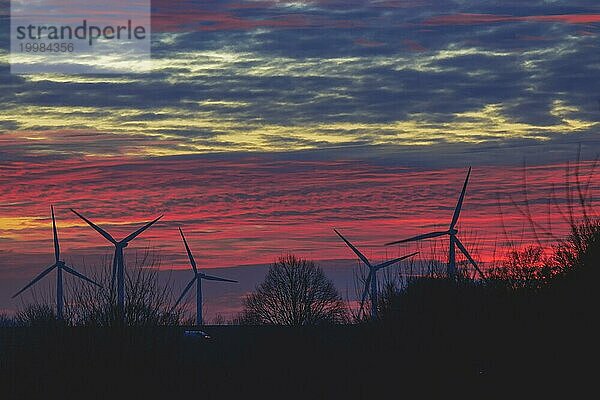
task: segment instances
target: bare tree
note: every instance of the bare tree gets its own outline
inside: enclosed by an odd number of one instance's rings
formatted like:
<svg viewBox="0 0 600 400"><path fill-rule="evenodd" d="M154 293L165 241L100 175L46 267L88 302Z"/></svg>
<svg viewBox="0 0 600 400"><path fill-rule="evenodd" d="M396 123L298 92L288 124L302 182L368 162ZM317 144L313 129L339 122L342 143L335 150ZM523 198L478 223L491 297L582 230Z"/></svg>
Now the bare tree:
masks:
<svg viewBox="0 0 600 400"><path fill-rule="evenodd" d="M257 286L256 291L245 298L241 321L250 324L264 324L287 325L293 326L345 322L347 318L346 306L337 290L321 269L312 262L290 254L281 257L271 266L263 283Z"/></svg>
<svg viewBox="0 0 600 400"><path fill-rule="evenodd" d="M567 238L559 243L555 248L554 260L559 267L565 272L574 272L581 275L581 271L587 269L593 269L594 277L593 282L596 282L598 268L600 257L600 219L585 222L571 228L572 232ZM592 275L583 275L590 278ZM592 271L587 272L592 274Z"/></svg>
<svg viewBox="0 0 600 400"><path fill-rule="evenodd" d="M126 273L126 282L125 325L140 327L145 326L178 325L181 321L183 315L181 307L172 309L173 297L169 280L164 283L160 282L158 272L160 260L156 253L146 248L144 252L136 253L134 262L128 269ZM94 287L70 280L68 287L71 301L67 310L68 319L75 325L108 327L122 325L117 303L115 290L111 290L110 259L106 257L103 269L93 268L90 274L95 281L102 284L103 288Z"/></svg>
<svg viewBox="0 0 600 400"><path fill-rule="evenodd" d="M499 285L514 290L525 289L531 291L537 291L545 287L560 270L553 265L551 258L546 256L542 247L534 245L530 245L522 249L516 248L509 249L506 259L500 262L496 265L488 268L488 284Z"/></svg>
<svg viewBox="0 0 600 400"><path fill-rule="evenodd" d="M18 311L13 319L14 325L25 327L49 327L68 326L69 321L57 319L56 313L50 303L45 304L39 303L35 303L31 304L28 304Z"/></svg>

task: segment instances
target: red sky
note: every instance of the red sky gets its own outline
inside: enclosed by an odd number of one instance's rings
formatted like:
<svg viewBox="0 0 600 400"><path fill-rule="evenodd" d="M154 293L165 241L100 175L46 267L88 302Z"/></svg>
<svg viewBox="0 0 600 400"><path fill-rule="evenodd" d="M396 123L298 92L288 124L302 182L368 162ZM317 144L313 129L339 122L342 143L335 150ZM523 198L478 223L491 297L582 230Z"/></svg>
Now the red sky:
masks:
<svg viewBox="0 0 600 400"><path fill-rule="evenodd" d="M516 16L506 15L482 14L468 14L449 14L437 16L428 19L423 22L426 25L457 25L484 24L504 22L554 22L572 24L592 24L600 22L600 14L571 14L539 15Z"/></svg>
<svg viewBox="0 0 600 400"><path fill-rule="evenodd" d="M165 213L160 222L137 239L128 249L151 247L161 252L163 268L188 268L176 227L182 226L201 265L205 267L221 267L270 262L282 252L290 251L315 259L346 259L354 257L332 231L335 226L369 256L378 261L413 248L382 247L385 242L444 227L449 223L465 174L466 168L418 170L376 164L365 161L276 161L248 156L235 161L184 157L153 160L78 159L49 163L22 162L3 166L0 184L3 193L0 233L3 238L2 261L4 274L27 275L51 261L50 203L55 205L64 255L77 260L80 255L102 255L110 252L109 243L69 212L71 206L119 238L127 235L143 222ZM523 167L474 166L459 226L464 242L478 260L489 261L506 241L505 234L521 243L535 243L535 238L527 220L516 208L525 209ZM531 213L540 226L547 227L548 205L554 189L558 205L551 204L551 224L557 237L563 237L569 229L557 211L566 211L564 194L566 163L527 167L527 197ZM590 195L598 197L597 179L592 182ZM583 163L581 175L586 176L591 163ZM540 228L539 236L543 242L549 239Z"/></svg>

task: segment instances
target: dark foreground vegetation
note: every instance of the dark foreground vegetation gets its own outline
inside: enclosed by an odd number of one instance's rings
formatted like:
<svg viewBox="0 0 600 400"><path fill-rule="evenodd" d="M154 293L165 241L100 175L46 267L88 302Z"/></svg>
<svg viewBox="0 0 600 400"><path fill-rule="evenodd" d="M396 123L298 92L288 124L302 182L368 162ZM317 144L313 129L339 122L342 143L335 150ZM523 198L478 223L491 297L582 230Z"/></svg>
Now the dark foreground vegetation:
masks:
<svg viewBox="0 0 600 400"><path fill-rule="evenodd" d="M3 399L66 398L91 399L124 398L174 398L185 395L201 398L255 398L268 397L321 399L374 398L370 395L399 397L411 393L446 395L532 392L538 395L569 386L572 394L576 394L595 373L593 350L596 338L591 328L591 318L565 309L558 312L540 311L535 307L515 315L511 306L504 309L498 304L486 310L486 303L479 303L467 311L462 300L457 306L451 305L458 293L446 287L444 296L437 297L446 304L435 304L435 315L412 314L401 324L384 324L318 327L216 326L205 327L212 339L185 337L182 328L175 327L126 329L102 328L5 328L0 331L0 386Z"/></svg>
<svg viewBox="0 0 600 400"><path fill-rule="evenodd" d="M251 325L207 326L203 328L212 338L185 336L185 328L170 318L144 318L138 327L112 326L97 315L113 315L94 308L93 319L86 314L80 321L94 321L78 326L66 326L53 320L51 307L20 313L21 326L0 328L0 399L66 398L89 399L127 398L274 398L333 399L410 397L417 392L419 398L469 396L488 398L503 395L510 398L537 398L566 389L570 398L577 398L594 384L596 372L598 281L600 262L600 223L588 220L580 225L545 258L534 248L515 251L504 265L490 271L485 281L464 277L454 280L431 277L415 279L400 287L389 285L381 290L380 321L348 323L326 319L324 323L305 322L299 326ZM309 265L293 260L305 271L310 271L323 288L329 288L328 283ZM136 311L164 301L162 297L151 296L138 304ZM326 290L327 298L337 304L339 296ZM256 319L242 320L238 322L264 324ZM290 272L295 281L307 282L296 275ZM144 279L132 279L133 288Z"/></svg>

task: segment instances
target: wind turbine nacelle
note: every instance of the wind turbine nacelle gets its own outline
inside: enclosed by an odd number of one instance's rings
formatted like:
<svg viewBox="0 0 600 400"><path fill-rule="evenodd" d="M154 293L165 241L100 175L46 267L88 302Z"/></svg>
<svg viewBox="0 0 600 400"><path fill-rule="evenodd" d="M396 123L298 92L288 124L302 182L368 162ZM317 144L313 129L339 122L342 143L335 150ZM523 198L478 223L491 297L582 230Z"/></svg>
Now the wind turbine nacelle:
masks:
<svg viewBox="0 0 600 400"><path fill-rule="evenodd" d="M458 232L458 230L454 228L452 229L450 229L449 232L450 235L456 235Z"/></svg>
<svg viewBox="0 0 600 400"><path fill-rule="evenodd" d="M126 242L121 242L117 245L121 248L126 248L128 245L128 243Z"/></svg>

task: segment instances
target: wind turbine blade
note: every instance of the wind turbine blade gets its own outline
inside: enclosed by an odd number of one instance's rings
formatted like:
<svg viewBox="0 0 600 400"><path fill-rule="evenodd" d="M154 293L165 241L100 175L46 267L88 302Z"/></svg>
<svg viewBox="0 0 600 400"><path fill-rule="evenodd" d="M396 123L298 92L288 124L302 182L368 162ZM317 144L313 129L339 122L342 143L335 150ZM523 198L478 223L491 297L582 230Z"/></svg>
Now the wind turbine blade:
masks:
<svg viewBox="0 0 600 400"><path fill-rule="evenodd" d="M425 234L420 235L406 239L387 243L384 245L386 246L403 243L417 241L430 238L433 238L446 235L450 233L447 231L443 231L445 232L433 232Z"/></svg>
<svg viewBox="0 0 600 400"><path fill-rule="evenodd" d="M34 279L22 289L14 295L11 297L14 298L16 297L26 290L36 283L53 270L56 266L56 264L53 264L53 265L49 267L41 273Z"/></svg>
<svg viewBox="0 0 600 400"><path fill-rule="evenodd" d="M458 201L455 209L451 224L450 225L450 229L453 229L458 221L462 206L467 186L471 171L471 167L469 167L468 171L462 190Z"/></svg>
<svg viewBox="0 0 600 400"><path fill-rule="evenodd" d="M105 238L109 241L114 244L117 244L117 241L107 232L98 226L93 223L82 215L77 212L73 209L70 210L83 220L95 230L99 233Z"/></svg>
<svg viewBox="0 0 600 400"><path fill-rule="evenodd" d="M67 266L63 266L62 268L73 275L78 277L101 288L102 288L102 285L99 284L92 280L88 278L84 275L71 268Z"/></svg>
<svg viewBox="0 0 600 400"><path fill-rule="evenodd" d="M457 246L461 251L474 267L479 274L485 280L485 276L479 268L477 264L468 252L460 240L456 237L455 238L455 242Z"/></svg>
<svg viewBox="0 0 600 400"><path fill-rule="evenodd" d="M181 295L176 302L173 308L176 308L183 299L194 283L197 279L197 276L195 276L188 284L184 290L183 291Z"/></svg>
<svg viewBox="0 0 600 400"><path fill-rule="evenodd" d="M54 247L55 253L55 260L57 264L60 259L60 250L57 231L55 217L53 205L51 205L52 220L53 226Z"/></svg>
<svg viewBox="0 0 600 400"><path fill-rule="evenodd" d="M136 237L155 223L163 217L163 215L162 215L152 221L149 222L139 229L137 230L133 233L129 235L121 241L122 243L126 243L132 240Z"/></svg>
<svg viewBox="0 0 600 400"><path fill-rule="evenodd" d="M360 259L371 269L371 265L368 259L356 248L344 237L335 229L334 228L335 233L345 242Z"/></svg>
<svg viewBox="0 0 600 400"><path fill-rule="evenodd" d="M359 315L363 313L364 306L370 285L372 277L372 272L373 271L369 270L369 273L365 282L365 286L361 299L360 307L359 311Z"/></svg>
<svg viewBox="0 0 600 400"><path fill-rule="evenodd" d="M228 279L212 276L202 273L199 274L202 279L216 281L229 282L234 283L238 283L238 281Z"/></svg>
<svg viewBox="0 0 600 400"><path fill-rule="evenodd" d="M389 261L387 261L375 266L375 270L376 268L378 270L394 264L398 262L411 257L417 254L419 254L419 252L415 252L408 255L403 256Z"/></svg>
<svg viewBox="0 0 600 400"><path fill-rule="evenodd" d="M186 240L183 233L181 228L179 228L180 233L184 243L188 256L190 263L193 269L195 274L197 274L198 273L197 268L197 266L193 256Z"/></svg>

